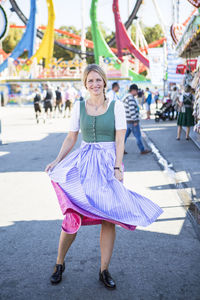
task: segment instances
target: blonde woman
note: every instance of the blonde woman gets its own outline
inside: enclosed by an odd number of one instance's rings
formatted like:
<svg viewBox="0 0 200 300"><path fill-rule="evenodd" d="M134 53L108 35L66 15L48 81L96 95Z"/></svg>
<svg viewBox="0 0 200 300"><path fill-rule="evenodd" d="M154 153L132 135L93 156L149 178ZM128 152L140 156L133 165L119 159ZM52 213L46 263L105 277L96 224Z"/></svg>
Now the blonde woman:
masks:
<svg viewBox="0 0 200 300"><path fill-rule="evenodd" d="M124 148L124 140L126 129L126 119L123 104L119 101L108 101L105 96L105 91L107 84L107 79L103 69L97 65L93 64L86 67L83 77L83 82L90 95L87 101L76 102L73 110L69 132L56 159L46 167L46 172L48 172L51 179L59 201L62 211L65 216L62 226L58 250L57 260L54 271L51 277L52 284L58 284L62 279L62 274L65 269L65 264L64 260L68 250L75 238L77 232L81 225L101 224L100 246L101 252L101 264L99 274L99 278L107 288L113 289L117 286L108 269L114 245L115 237L115 223L129 230L134 230L137 225L146 226L155 221L162 212L162 209L148 199L125 188L122 182L123 178L122 163ZM80 148L69 154L77 140L79 129L81 129L83 141Z"/></svg>

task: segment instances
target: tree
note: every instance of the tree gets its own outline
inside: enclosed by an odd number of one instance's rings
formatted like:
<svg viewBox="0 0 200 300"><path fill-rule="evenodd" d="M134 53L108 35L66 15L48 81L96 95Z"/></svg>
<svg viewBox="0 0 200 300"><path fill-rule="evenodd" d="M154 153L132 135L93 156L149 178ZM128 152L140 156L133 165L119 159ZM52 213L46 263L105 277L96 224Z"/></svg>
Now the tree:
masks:
<svg viewBox="0 0 200 300"><path fill-rule="evenodd" d="M56 45L54 47L54 51L53 56L57 58L57 59L62 58L65 60L72 60L74 57L75 55L76 54L68 50L66 50ZM76 27L74 26L62 26L58 29L65 31L79 35L80 35L81 31L76 29ZM54 33L54 36L55 40L62 38L66 38L68 36L58 33ZM76 48L80 49L80 46L76 46L70 45L70 48Z"/></svg>
<svg viewBox="0 0 200 300"><path fill-rule="evenodd" d="M146 26L141 22L140 21L140 26L144 35L145 38L148 44L153 42L154 41L161 39L163 36L162 30L160 25L158 24L152 27L148 27ZM132 24L131 29L131 37L134 43L136 42L136 28L135 24Z"/></svg>
<svg viewBox="0 0 200 300"><path fill-rule="evenodd" d="M148 44L153 42L154 41L161 39L163 37L163 33L160 25L158 24L157 24L153 27L144 27L144 31L143 32L146 40Z"/></svg>
<svg viewBox="0 0 200 300"><path fill-rule="evenodd" d="M11 53L14 49L20 40L22 36L23 32L23 30L21 29L13 28L9 28L9 30L8 34L4 40L3 40L2 44L3 50L7 53ZM13 25L15 25L14 23Z"/></svg>
<svg viewBox="0 0 200 300"><path fill-rule="evenodd" d="M134 43L136 42L136 27L133 23L131 26L131 38Z"/></svg>

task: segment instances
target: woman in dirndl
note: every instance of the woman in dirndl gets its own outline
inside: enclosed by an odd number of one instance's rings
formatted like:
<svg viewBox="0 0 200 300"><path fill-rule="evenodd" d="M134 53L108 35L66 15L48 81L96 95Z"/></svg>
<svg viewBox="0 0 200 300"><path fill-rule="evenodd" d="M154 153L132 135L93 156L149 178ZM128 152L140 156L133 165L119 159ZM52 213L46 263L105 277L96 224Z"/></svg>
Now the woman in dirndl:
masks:
<svg viewBox="0 0 200 300"><path fill-rule="evenodd" d="M180 111L178 115L177 123L178 127L177 134L177 140L180 140L182 128L182 126L186 127L186 140L189 140L190 127L195 125L194 124L193 108L194 102L194 97L192 93L191 92L191 86L189 85L185 87L185 92L182 96L179 101Z"/></svg>
<svg viewBox="0 0 200 300"><path fill-rule="evenodd" d="M106 99L105 92L107 81L106 75L102 68L97 65L93 64L87 66L83 75L83 82L90 95L87 101L77 101L74 106L70 126L69 132L56 159L45 168L50 177L58 199L62 212L65 216L62 225L58 250L57 261L52 275L50 280L52 284L58 284L62 279L62 274L65 269L65 264L64 260L68 250L75 238L78 230L81 225L101 224L100 246L101 252L101 264L99 274L99 278L107 288L114 289L116 286L115 282L108 270L109 265L112 254L115 238L115 223L129 230L135 230L136 226L147 226L156 220L162 212L162 209L148 199L136 193L125 188L122 182L123 178L122 162L124 150L124 141L126 130L126 121L123 103L119 101L110 101ZM82 137L82 144L78 149L70 153L77 140L79 129L81 129Z"/></svg>

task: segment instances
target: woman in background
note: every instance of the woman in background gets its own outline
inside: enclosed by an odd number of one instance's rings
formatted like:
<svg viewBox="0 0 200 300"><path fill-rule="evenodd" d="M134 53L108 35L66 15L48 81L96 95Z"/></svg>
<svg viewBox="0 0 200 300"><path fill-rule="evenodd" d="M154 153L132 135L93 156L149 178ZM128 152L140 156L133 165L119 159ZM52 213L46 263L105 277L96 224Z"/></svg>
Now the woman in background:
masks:
<svg viewBox="0 0 200 300"><path fill-rule="evenodd" d="M185 91L179 101L180 111L178 117L177 123L178 127L177 134L177 140L180 140L182 128L182 126L187 127L186 132L186 140L189 140L190 127L193 126L194 126L194 121L193 110L194 98L193 94L191 92L191 85L190 87L189 85L185 87Z"/></svg>

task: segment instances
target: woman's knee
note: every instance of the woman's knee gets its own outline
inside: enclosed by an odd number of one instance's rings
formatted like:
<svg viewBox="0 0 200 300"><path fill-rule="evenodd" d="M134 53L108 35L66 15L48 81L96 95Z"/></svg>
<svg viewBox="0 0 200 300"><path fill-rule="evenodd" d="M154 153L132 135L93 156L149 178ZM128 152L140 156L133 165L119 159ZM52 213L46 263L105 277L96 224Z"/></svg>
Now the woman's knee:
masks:
<svg viewBox="0 0 200 300"><path fill-rule="evenodd" d="M112 223L104 220L102 222L102 227L105 228L113 228L114 229L115 228L115 224Z"/></svg>
<svg viewBox="0 0 200 300"><path fill-rule="evenodd" d="M77 232L72 234L66 233L62 228L61 233L63 238L67 240L71 239L72 241L75 240L77 233Z"/></svg>

